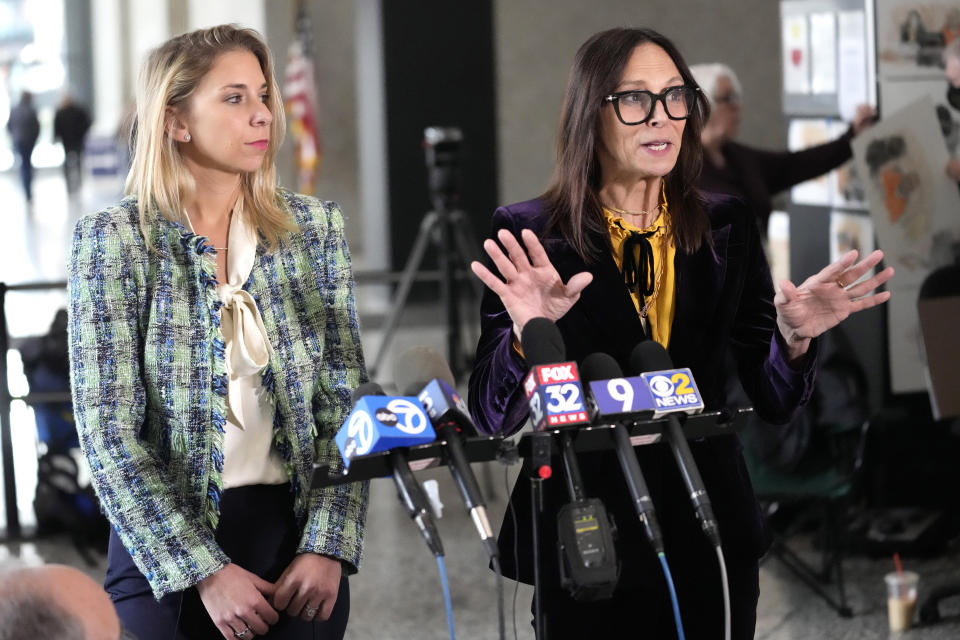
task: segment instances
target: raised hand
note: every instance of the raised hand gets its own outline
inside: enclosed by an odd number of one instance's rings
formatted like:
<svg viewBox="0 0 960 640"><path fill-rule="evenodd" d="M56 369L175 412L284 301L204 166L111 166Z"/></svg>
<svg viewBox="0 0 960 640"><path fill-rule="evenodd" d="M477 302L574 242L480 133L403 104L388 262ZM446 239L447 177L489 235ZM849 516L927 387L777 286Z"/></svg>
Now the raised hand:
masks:
<svg viewBox="0 0 960 640"><path fill-rule="evenodd" d="M492 239L485 240L483 247L504 279L502 280L482 264L475 261L471 263L471 269L481 281L499 296L514 323L514 331L519 337L526 322L535 317L545 317L554 321L562 317L577 301L584 288L592 282L593 276L587 272L576 273L565 285L550 261L542 245L531 230L525 229L520 233L527 253L510 231L502 229L497 232L497 237L506 249L506 255Z"/></svg>
<svg viewBox="0 0 960 640"><path fill-rule="evenodd" d="M276 609L308 622L314 619L326 620L330 617L338 596L342 569L340 561L326 556L312 553L303 553L296 556L278 580L272 602Z"/></svg>
<svg viewBox="0 0 960 640"><path fill-rule="evenodd" d="M843 321L851 314L881 304L890 298L890 292L873 293L875 289L889 280L894 274L894 269L889 267L862 282L853 284L883 259L883 251L876 250L860 262L856 262L858 254L855 249L807 279L798 288L788 280L780 281L780 290L773 299L777 312L777 325L788 346L790 360L795 360L806 352L810 339L814 338Z"/></svg>
<svg viewBox="0 0 960 640"><path fill-rule="evenodd" d="M857 105L852 122L854 135L857 135L865 129L871 126L876 122L877 117L877 113L875 109L869 105L865 104Z"/></svg>
<svg viewBox="0 0 960 640"><path fill-rule="evenodd" d="M275 624L279 619L279 615L270 605L267 598L271 598L275 590L274 585L235 564L231 563L197 584L197 589L204 605L213 622L226 640L233 640L237 638L248 640L256 635L265 635L269 630L269 626Z"/></svg>

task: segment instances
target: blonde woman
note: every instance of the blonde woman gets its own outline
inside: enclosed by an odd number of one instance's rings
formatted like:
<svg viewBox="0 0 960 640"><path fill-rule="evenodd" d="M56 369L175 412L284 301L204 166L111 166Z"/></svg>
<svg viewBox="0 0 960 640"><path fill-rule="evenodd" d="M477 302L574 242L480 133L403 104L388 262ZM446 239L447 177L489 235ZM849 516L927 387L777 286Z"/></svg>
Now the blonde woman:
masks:
<svg viewBox="0 0 960 640"><path fill-rule="evenodd" d="M71 360L75 411L80 438L102 506L113 526L105 585L125 626L143 640L179 638L342 638L349 610L347 576L359 567L368 493L361 483L312 491L310 478L313 462L337 463L334 432L349 408L350 391L366 379L355 310L350 262L338 206L276 188L274 158L284 133L284 116L267 47L256 32L227 25L193 32L169 40L149 55L138 88L134 155L127 183L128 196L117 205L83 218L75 230L69 274Z"/></svg>

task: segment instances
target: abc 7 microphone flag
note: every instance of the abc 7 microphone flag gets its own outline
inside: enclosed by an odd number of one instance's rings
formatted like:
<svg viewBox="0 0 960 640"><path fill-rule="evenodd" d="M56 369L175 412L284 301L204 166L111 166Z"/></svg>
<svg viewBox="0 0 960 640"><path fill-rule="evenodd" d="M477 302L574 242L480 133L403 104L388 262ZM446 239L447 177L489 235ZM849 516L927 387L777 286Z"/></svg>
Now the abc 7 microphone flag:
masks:
<svg viewBox="0 0 960 640"><path fill-rule="evenodd" d="M362 396L336 435L335 440L346 467L352 459L365 455L389 450L398 447L406 447L431 443L436 439L436 434L430 421L416 397Z"/></svg>

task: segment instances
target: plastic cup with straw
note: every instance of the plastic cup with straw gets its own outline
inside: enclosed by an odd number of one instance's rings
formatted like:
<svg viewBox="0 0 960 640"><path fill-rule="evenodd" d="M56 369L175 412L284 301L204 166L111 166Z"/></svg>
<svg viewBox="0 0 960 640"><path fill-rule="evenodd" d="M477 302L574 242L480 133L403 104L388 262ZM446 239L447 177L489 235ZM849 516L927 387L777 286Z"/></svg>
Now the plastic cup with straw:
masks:
<svg viewBox="0 0 960 640"><path fill-rule="evenodd" d="M886 574L885 581L887 587L889 627L891 631L900 631L910 628L913 620L917 597L918 574L911 571L903 571L901 560L898 553L894 553L893 558L896 571Z"/></svg>

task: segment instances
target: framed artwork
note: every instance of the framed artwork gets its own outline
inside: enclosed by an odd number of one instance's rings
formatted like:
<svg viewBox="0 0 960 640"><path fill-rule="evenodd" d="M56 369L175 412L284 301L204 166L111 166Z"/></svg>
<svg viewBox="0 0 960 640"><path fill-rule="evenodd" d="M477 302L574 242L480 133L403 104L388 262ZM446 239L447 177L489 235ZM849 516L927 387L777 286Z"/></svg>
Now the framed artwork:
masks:
<svg viewBox="0 0 960 640"><path fill-rule="evenodd" d="M960 35L960 5L954 0L876 0L876 27L878 74L881 78L913 78L942 76L942 52L945 45Z"/></svg>

